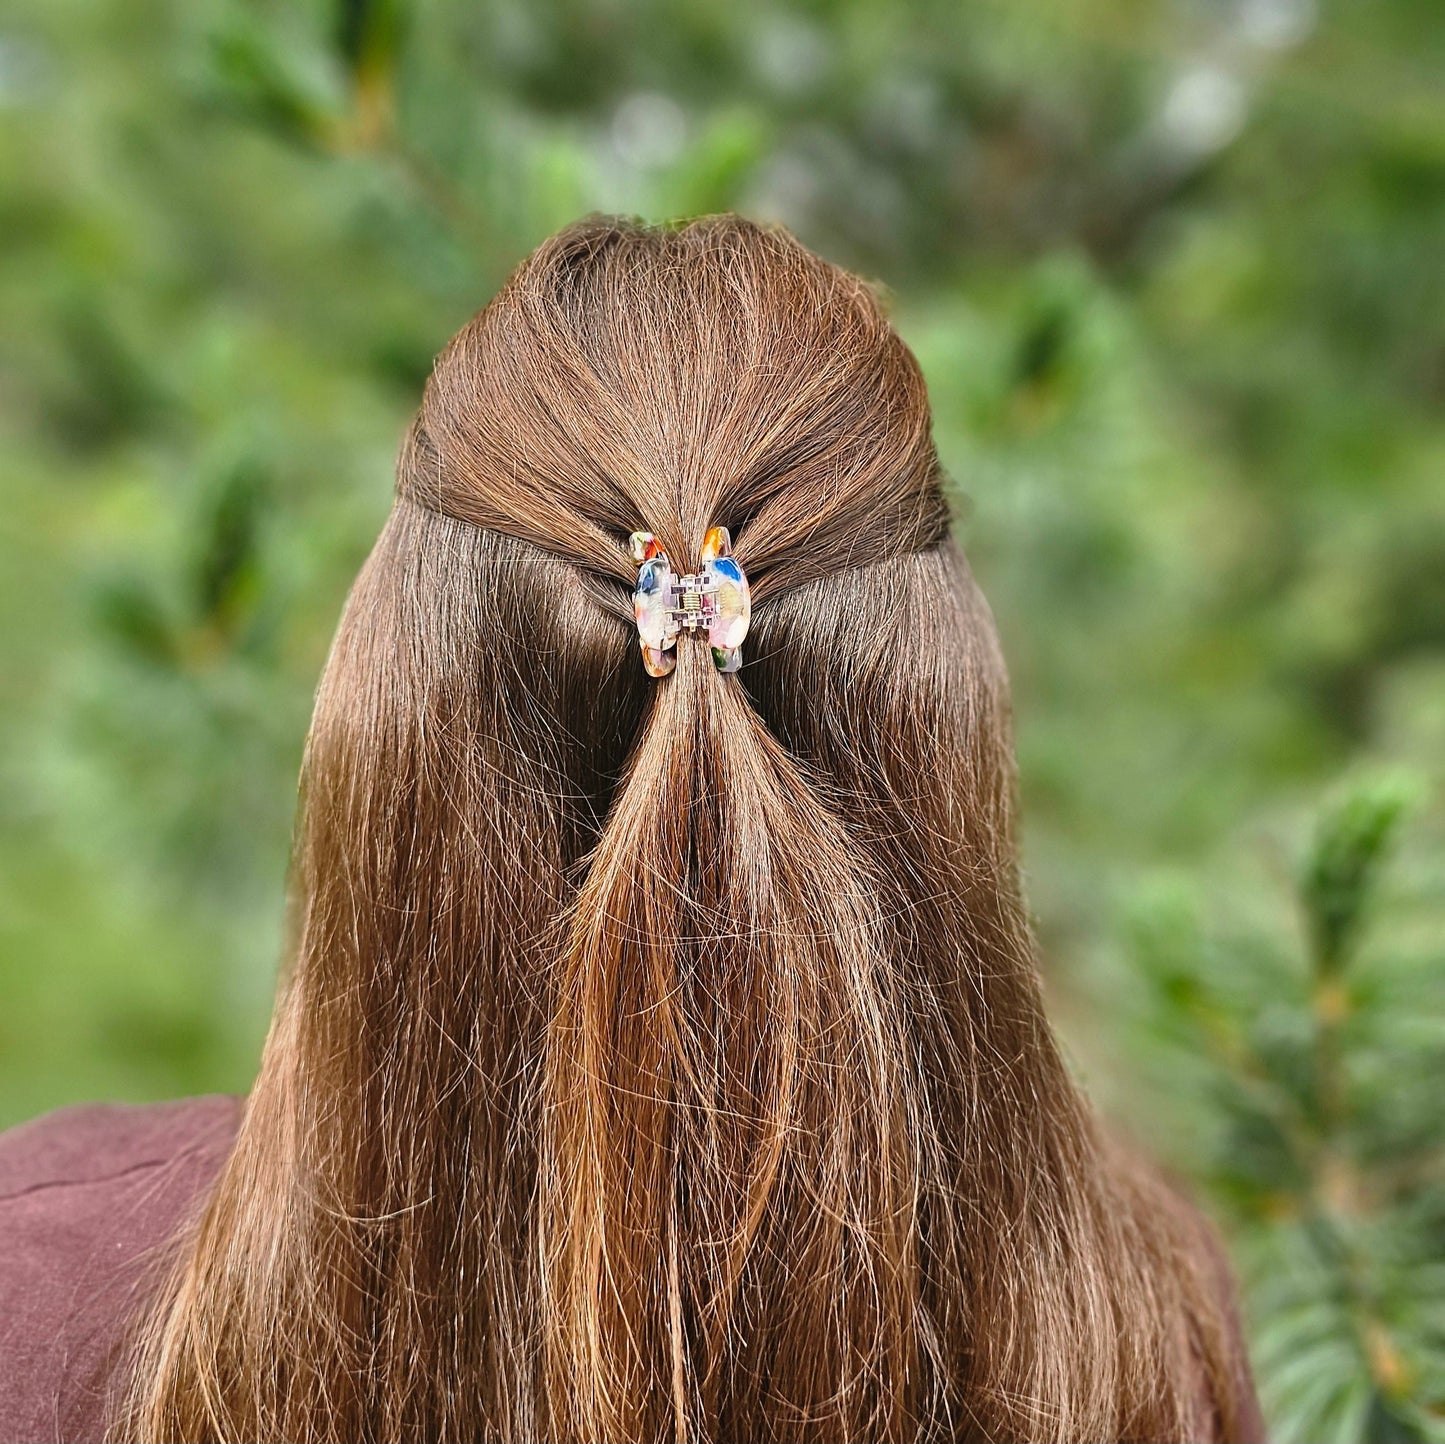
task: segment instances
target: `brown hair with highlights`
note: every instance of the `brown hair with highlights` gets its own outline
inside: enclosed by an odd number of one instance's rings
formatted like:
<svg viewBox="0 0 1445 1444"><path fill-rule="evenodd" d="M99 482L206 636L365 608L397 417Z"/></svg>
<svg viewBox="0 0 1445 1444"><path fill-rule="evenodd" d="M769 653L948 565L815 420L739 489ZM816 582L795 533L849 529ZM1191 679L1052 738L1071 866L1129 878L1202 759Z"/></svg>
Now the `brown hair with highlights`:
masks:
<svg viewBox="0 0 1445 1444"><path fill-rule="evenodd" d="M544 243L440 356L400 459L396 505L350 596L320 689L305 758L294 871L293 942L262 1064L233 1153L146 1319L114 1428L125 1439L579 1441L1096 1440L1234 1436L1237 1380L1200 1227L1172 1194L1105 1144L1046 1025L1016 864L1006 683L991 618L950 530L922 376L868 288L781 233L725 216L662 229L591 220ZM741 674L720 675L702 642L684 636L671 678L645 675L629 608L628 532L651 529L683 570L712 524L728 525L753 588L754 620Z"/></svg>

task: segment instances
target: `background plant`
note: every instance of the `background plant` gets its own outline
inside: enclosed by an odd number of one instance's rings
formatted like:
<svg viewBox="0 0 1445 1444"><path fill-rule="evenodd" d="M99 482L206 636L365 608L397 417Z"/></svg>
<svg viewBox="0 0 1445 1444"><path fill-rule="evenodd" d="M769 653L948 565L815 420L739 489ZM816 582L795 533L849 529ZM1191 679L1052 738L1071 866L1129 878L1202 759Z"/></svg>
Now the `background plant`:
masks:
<svg viewBox="0 0 1445 1444"><path fill-rule="evenodd" d="M1445 730L1445 34L1434 0L1069 0L1065 3L684 0L20 0L0 23L0 784L0 1124L76 1098L246 1088L269 1004L294 778L313 684L346 586L386 512L393 452L435 350L541 236L592 208L662 217L731 207L789 223L811 246L883 280L928 375L969 552L998 613L1015 678L1029 873L1058 1014L1095 1095L1194 1182L1227 1229L1247 1284L1256 1358L1279 1438L1441 1437L1440 1147L1442 752Z"/></svg>
<svg viewBox="0 0 1445 1444"><path fill-rule="evenodd" d="M1207 895L1195 882L1157 875L1138 886L1124 954L1135 989L1129 1023L1141 1073L1156 1080L1169 1105L1153 1113L1229 1220L1253 1304L1255 1357L1267 1406L1281 1438L1403 1440L1441 1437L1445 1381L1445 1155L1438 1122L1440 1081L1445 1075L1445 940L1440 933L1441 877L1426 848L1391 856L1405 817L1420 804L1415 779L1388 776L1355 780L1324 810L1293 886L1295 908L1244 920L1228 895Z"/></svg>

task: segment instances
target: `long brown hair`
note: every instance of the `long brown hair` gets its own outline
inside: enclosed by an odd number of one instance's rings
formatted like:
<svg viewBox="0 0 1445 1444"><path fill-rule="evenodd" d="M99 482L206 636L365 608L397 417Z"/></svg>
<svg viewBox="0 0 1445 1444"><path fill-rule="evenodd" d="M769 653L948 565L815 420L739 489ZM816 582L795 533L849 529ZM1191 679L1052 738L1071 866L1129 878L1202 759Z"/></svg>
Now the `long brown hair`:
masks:
<svg viewBox="0 0 1445 1444"><path fill-rule="evenodd" d="M400 458L396 505L349 599L321 686L306 754L295 864L293 952L237 1145L143 1330L115 1432L141 1440L1177 1440L1200 1427L1202 1397L1225 1438L1234 1428L1229 1361L1194 1227L1165 1190L1110 1153L1066 1072L1046 1022L1016 867L1006 680L988 610L952 538L921 373L866 286L778 232L725 216L667 229L588 221L543 244L439 358ZM724 676L686 635L671 678L645 675L628 606L627 533L645 527L690 566L710 525L729 525L756 604L741 674Z"/></svg>

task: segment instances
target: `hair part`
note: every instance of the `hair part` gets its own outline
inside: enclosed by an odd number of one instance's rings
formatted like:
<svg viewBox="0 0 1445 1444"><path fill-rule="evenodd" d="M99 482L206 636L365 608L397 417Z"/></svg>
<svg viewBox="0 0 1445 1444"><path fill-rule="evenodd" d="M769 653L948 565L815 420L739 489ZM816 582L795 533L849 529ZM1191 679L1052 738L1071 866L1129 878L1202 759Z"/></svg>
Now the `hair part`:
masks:
<svg viewBox="0 0 1445 1444"><path fill-rule="evenodd" d="M987 608L952 538L921 374L866 286L778 232L724 216L666 229L591 220L546 242L440 356L399 462L397 503L347 602L308 736L294 869L293 940L263 1061L233 1153L142 1327L115 1434L135 1440L1091 1440L1195 1437L1207 1412L1233 1437L1232 1374L1195 1224L1168 1192L1104 1144L1047 1029L1017 870L1006 680ZM641 526L690 563L711 524L730 526L757 604L743 672L725 677L685 638L670 679L649 680L637 654L625 536Z"/></svg>

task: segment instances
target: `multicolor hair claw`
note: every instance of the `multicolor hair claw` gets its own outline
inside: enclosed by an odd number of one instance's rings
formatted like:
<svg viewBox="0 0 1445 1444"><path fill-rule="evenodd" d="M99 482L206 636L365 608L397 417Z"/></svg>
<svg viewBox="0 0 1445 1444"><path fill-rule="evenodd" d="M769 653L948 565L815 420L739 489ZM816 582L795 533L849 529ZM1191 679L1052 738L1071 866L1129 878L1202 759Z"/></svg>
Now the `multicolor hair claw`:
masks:
<svg viewBox="0 0 1445 1444"><path fill-rule="evenodd" d="M741 646L749 630L751 611L749 586L744 572L732 556L728 529L716 525L706 533L701 551L699 572L678 577L653 533L634 531L629 540L629 556L640 565L633 606L645 668L652 677L666 676L676 666L675 642L680 632L705 630L716 666L724 673L736 672L741 664Z"/></svg>

